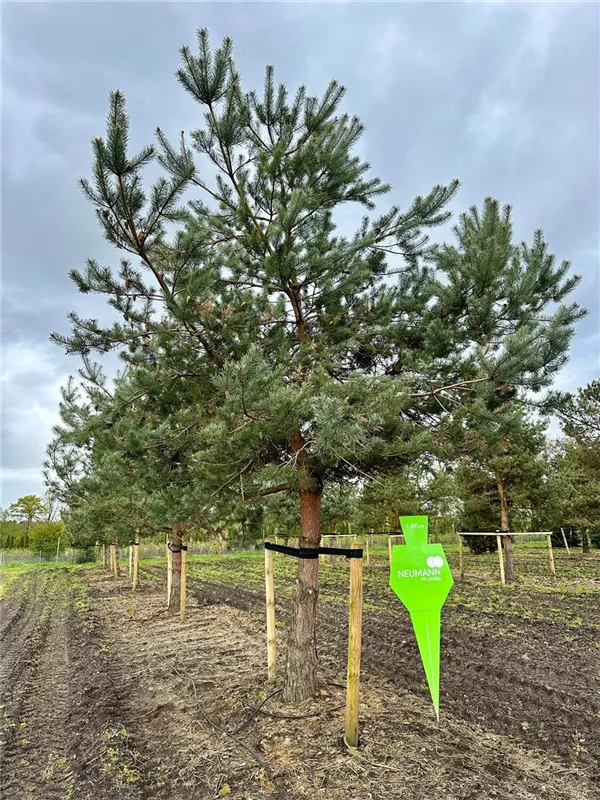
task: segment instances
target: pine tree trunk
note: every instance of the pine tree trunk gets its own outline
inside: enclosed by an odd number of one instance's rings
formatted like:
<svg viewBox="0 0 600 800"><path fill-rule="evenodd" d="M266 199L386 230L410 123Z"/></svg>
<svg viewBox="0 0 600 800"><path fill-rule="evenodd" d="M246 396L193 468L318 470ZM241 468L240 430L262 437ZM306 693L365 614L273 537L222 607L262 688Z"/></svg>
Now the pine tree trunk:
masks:
<svg viewBox="0 0 600 800"><path fill-rule="evenodd" d="M317 649L316 644L316 612L318 592L318 558L313 559L298 559L296 584L291 627L288 642L288 652L283 697L285 702L300 703L316 694ZM318 547L320 542L320 523L321 487L316 491L313 487L300 490L301 516L301 530L299 547Z"/></svg>
<svg viewBox="0 0 600 800"><path fill-rule="evenodd" d="M181 572L181 547L183 540L179 523L175 521L172 526L170 538L170 543L172 570L172 574L171 589L168 606L168 610L170 614L179 614L180 598Z"/></svg>
<svg viewBox="0 0 600 800"><path fill-rule="evenodd" d="M588 527L583 527L581 532L582 538L582 548L584 554L590 554L591 544Z"/></svg>
<svg viewBox="0 0 600 800"><path fill-rule="evenodd" d="M399 506L396 504L394 507L395 526L395 530L397 533L401 533L401 526L400 521Z"/></svg>
<svg viewBox="0 0 600 800"><path fill-rule="evenodd" d="M505 579L507 583L514 582L515 578L514 551L513 553L512 541L509 535L503 535L502 537L505 556ZM509 531L508 505L502 477L497 470L495 474L501 508L501 532Z"/></svg>

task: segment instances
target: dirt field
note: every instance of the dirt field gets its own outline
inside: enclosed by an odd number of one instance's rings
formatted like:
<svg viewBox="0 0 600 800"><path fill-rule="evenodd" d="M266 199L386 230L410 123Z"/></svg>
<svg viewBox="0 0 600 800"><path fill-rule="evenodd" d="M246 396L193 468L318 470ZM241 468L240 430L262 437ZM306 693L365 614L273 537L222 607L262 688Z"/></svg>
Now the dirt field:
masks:
<svg viewBox="0 0 600 800"><path fill-rule="evenodd" d="M321 564L320 628L321 688L319 699L296 709L283 706L266 682L263 560L258 556L189 559L188 617L183 624L167 615L164 606L164 566L155 560L143 564L141 591L132 597L125 575L117 582L100 568L29 571L5 583L0 628L2 687L2 800L100 799L191 800L210 798L332 798L336 800L470 800L543 798L547 800L600 798L600 559L557 556L557 581L522 563L520 584L503 590L492 578L494 560L468 560L466 581L456 583L443 613L441 723L435 721L408 615L388 589L385 556L375 559L365 574L360 749L350 754L342 742L346 645L347 563ZM276 554L275 567L280 673L283 665L294 563Z"/></svg>

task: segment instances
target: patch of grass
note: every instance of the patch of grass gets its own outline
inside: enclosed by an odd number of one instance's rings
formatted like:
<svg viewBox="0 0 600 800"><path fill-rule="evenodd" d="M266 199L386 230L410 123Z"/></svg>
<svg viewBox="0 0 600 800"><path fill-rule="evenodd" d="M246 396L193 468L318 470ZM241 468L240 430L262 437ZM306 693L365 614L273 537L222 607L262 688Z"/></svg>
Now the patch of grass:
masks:
<svg viewBox="0 0 600 800"><path fill-rule="evenodd" d="M109 776L118 788L126 788L141 781L141 775L137 767L139 757L133 746L131 735L123 726L115 728L108 728L100 736L100 757L103 771Z"/></svg>

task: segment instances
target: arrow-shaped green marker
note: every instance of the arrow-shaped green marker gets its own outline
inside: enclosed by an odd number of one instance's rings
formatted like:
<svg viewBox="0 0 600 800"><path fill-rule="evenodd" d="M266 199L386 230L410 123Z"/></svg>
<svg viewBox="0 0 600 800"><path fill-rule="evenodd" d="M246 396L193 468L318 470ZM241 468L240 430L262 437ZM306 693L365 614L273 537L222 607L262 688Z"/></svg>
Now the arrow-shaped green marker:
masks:
<svg viewBox="0 0 600 800"><path fill-rule="evenodd" d="M390 586L410 613L436 716L439 722L440 634L441 609L453 584L453 578L441 544L427 544L428 516L400 517L406 545L393 546L390 579Z"/></svg>

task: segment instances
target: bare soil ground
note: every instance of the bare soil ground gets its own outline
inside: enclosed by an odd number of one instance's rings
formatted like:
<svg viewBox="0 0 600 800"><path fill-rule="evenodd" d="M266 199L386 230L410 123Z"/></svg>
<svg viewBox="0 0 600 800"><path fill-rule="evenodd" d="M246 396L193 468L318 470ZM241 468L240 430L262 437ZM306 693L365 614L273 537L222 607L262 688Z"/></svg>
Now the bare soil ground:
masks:
<svg viewBox="0 0 600 800"><path fill-rule="evenodd" d="M104 797L137 799L140 795L135 786L121 780L133 765L127 737L122 734L117 693L111 679L111 670L81 581L67 570L32 571L16 582L10 595L2 601L2 619L0 627L1 662L0 772L2 800L69 800L79 798Z"/></svg>
<svg viewBox="0 0 600 800"><path fill-rule="evenodd" d="M321 568L320 627L320 697L300 708L285 707L266 681L263 575L262 558L190 559L187 620L182 623L166 614L163 565L144 564L140 593L132 596L125 575L117 582L101 569L33 571L14 581L2 603L0 627L2 687L2 800L87 799L203 800L207 798L331 798L335 800L505 800L590 800L600 796L600 560L590 559L582 572L560 581L530 580L506 591L481 576L456 584L443 615L441 723L435 721L408 615L389 591L384 558L366 573L359 750L351 754L342 741L346 646L347 564L326 562ZM293 567L283 556L275 564L280 675L284 659Z"/></svg>

